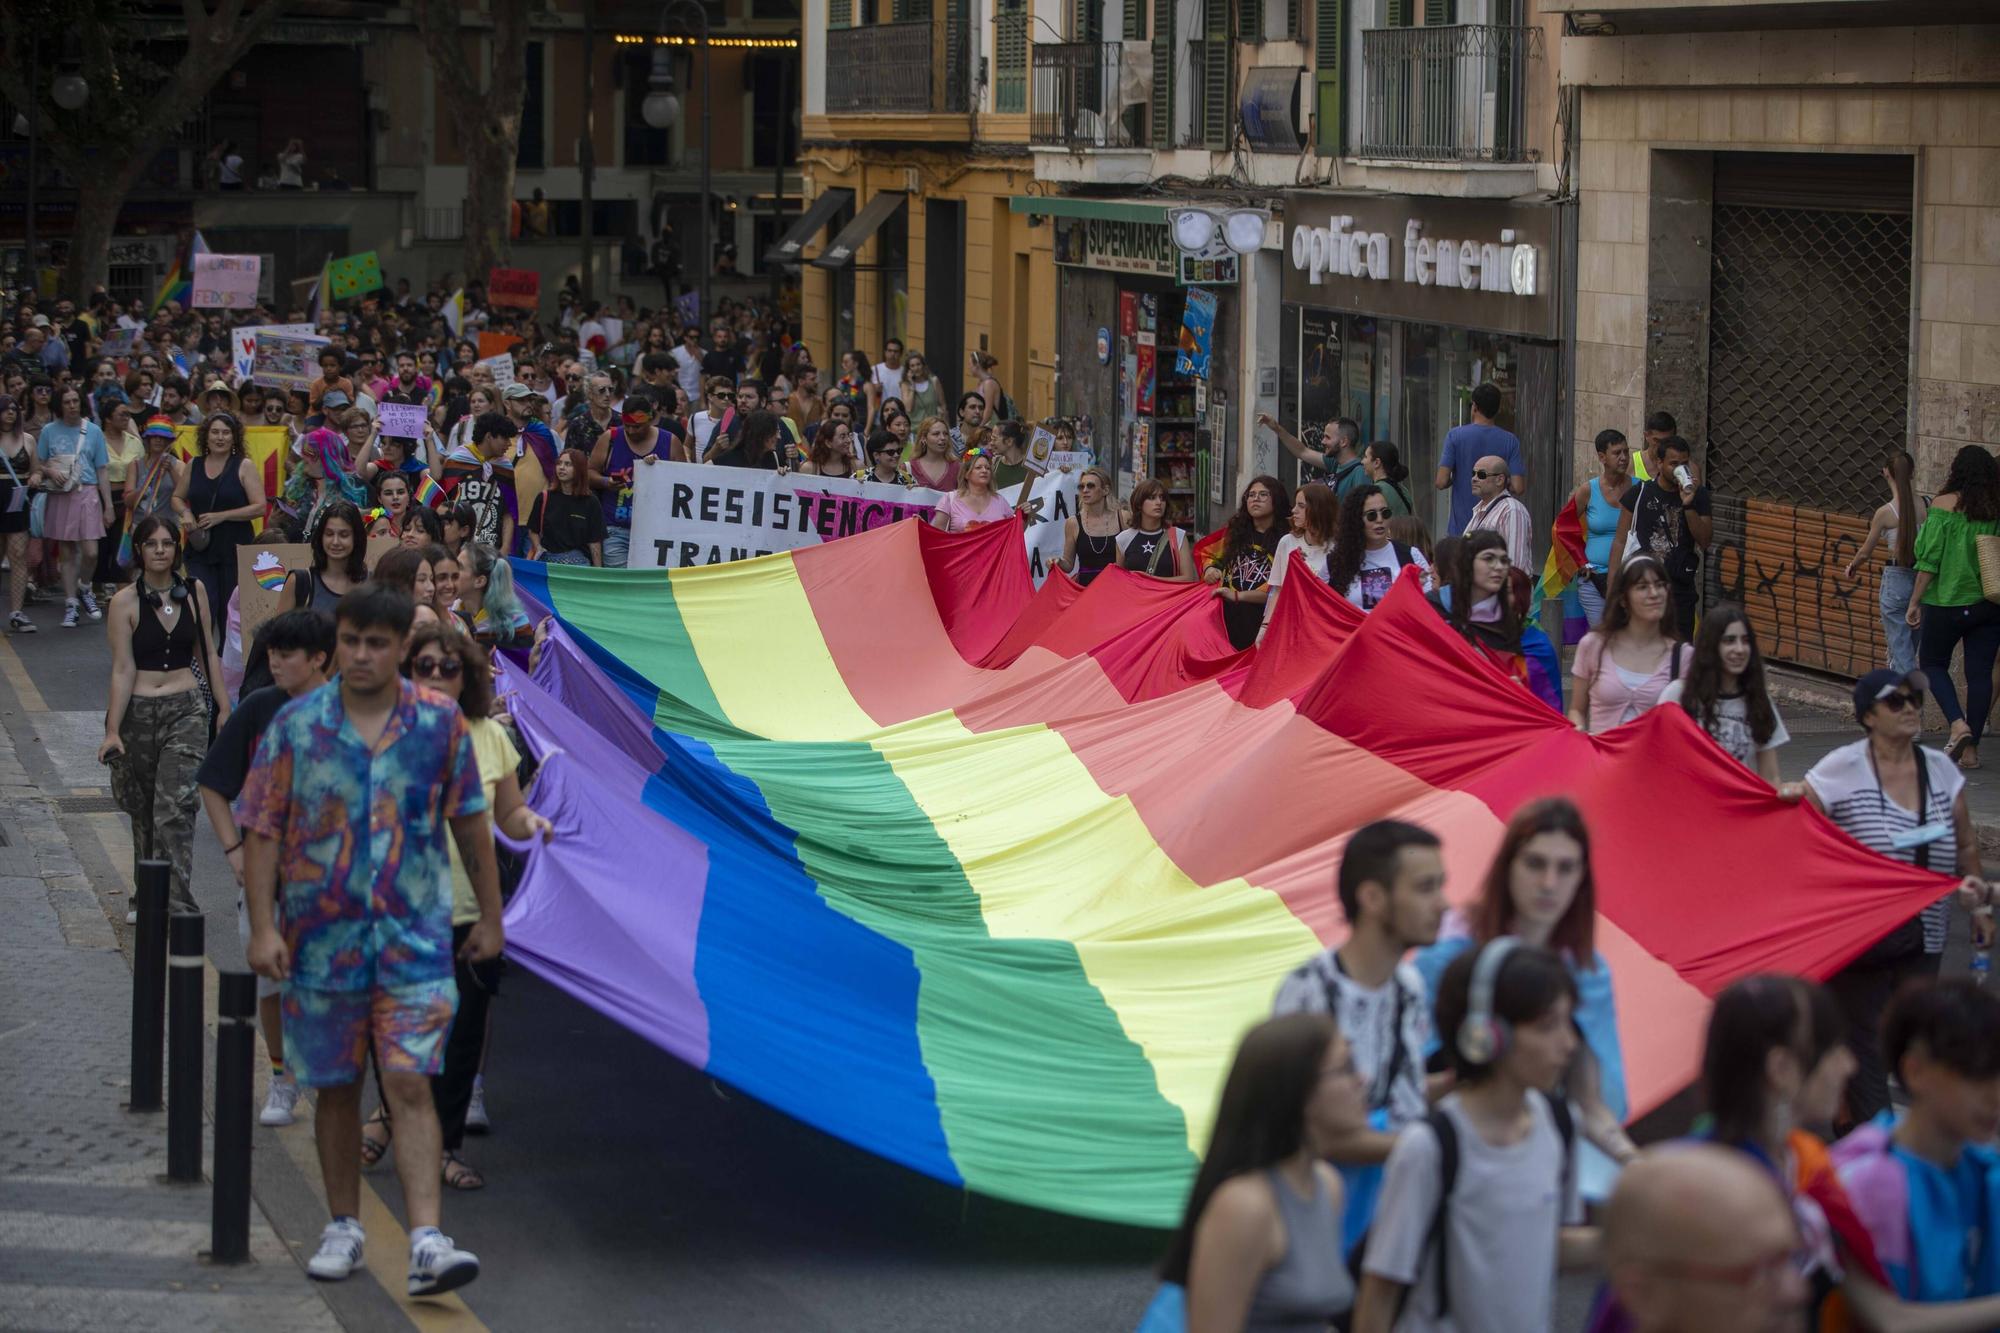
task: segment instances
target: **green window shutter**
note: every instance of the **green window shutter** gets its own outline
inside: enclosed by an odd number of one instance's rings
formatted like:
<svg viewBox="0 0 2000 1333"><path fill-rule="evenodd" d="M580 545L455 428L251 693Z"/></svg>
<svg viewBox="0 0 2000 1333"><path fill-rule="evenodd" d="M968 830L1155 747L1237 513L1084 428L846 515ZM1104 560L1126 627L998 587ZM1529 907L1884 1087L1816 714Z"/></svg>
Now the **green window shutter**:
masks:
<svg viewBox="0 0 2000 1333"><path fill-rule="evenodd" d="M828 26L835 29L851 27L852 17L852 0L828 0Z"/></svg>
<svg viewBox="0 0 2000 1333"><path fill-rule="evenodd" d="M1070 40L1074 42L1101 42L1103 38L1103 4L1098 0L1073 0L1071 15Z"/></svg>
<svg viewBox="0 0 2000 1333"><path fill-rule="evenodd" d="M1174 92L1177 38L1175 20L1176 0L1154 0L1152 123L1152 139L1154 148L1175 147Z"/></svg>
<svg viewBox="0 0 2000 1333"><path fill-rule="evenodd" d="M928 20L931 15L930 0L894 0L892 7L892 21L899 22Z"/></svg>
<svg viewBox="0 0 2000 1333"><path fill-rule="evenodd" d="M1455 24L1457 20L1456 15L1457 6L1454 0L1424 0L1424 26L1438 26Z"/></svg>
<svg viewBox="0 0 2000 1333"><path fill-rule="evenodd" d="M1000 0L995 17L995 110L1004 113L1018 113L1027 111L1028 13L1026 0Z"/></svg>
<svg viewBox="0 0 2000 1333"><path fill-rule="evenodd" d="M1225 151L1230 145L1232 116L1231 97L1233 55L1229 31L1228 0L1204 0L1204 41L1202 78L1203 140L1208 148Z"/></svg>
<svg viewBox="0 0 2000 1333"><path fill-rule="evenodd" d="M1411 0L1387 0L1385 19L1385 26L1394 28L1411 26L1412 22Z"/></svg>
<svg viewBox="0 0 2000 1333"><path fill-rule="evenodd" d="M1302 5L1301 0L1287 0L1286 11L1286 33L1289 38L1297 39L1302 36Z"/></svg>
<svg viewBox="0 0 2000 1333"><path fill-rule="evenodd" d="M1125 40L1142 40L1146 37L1144 0L1124 0L1123 13L1122 35Z"/></svg>
<svg viewBox="0 0 2000 1333"><path fill-rule="evenodd" d="M1238 36L1243 41L1255 43L1264 41L1264 0L1238 0Z"/></svg>
<svg viewBox="0 0 2000 1333"><path fill-rule="evenodd" d="M1343 148L1344 76L1344 39L1345 0L1315 0L1314 100L1317 150L1326 155L1337 155Z"/></svg>

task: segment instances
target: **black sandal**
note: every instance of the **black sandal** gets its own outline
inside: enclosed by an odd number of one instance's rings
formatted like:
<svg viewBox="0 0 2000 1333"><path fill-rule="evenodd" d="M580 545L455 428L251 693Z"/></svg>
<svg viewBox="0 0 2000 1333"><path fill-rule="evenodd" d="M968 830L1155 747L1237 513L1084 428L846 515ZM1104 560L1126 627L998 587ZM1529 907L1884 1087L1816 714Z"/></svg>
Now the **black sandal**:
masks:
<svg viewBox="0 0 2000 1333"><path fill-rule="evenodd" d="M447 1187L455 1190L468 1192L482 1189L486 1183L480 1171L453 1152L448 1151L443 1154L441 1181Z"/></svg>
<svg viewBox="0 0 2000 1333"><path fill-rule="evenodd" d="M379 1164L390 1148L393 1136L393 1126L388 1117L385 1108L378 1106L374 1113L365 1121L361 1138L361 1159L364 1170L373 1168ZM385 1130L384 1136L378 1140L370 1136L368 1131L378 1125Z"/></svg>

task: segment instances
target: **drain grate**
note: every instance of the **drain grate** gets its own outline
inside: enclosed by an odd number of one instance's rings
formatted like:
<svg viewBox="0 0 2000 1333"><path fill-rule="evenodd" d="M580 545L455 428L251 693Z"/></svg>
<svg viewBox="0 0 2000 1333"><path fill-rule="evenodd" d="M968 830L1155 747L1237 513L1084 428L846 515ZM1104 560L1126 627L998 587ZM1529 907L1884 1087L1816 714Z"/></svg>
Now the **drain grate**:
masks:
<svg viewBox="0 0 2000 1333"><path fill-rule="evenodd" d="M85 795L73 795L54 798L53 802L59 812L70 814L99 813L120 813L120 808L114 798L107 796Z"/></svg>

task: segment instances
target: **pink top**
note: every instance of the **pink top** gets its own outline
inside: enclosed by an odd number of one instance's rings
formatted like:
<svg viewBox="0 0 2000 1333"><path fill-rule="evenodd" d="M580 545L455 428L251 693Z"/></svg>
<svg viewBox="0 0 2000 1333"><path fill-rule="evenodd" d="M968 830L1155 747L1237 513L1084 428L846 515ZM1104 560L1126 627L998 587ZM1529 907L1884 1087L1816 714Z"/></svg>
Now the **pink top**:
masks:
<svg viewBox="0 0 2000 1333"><path fill-rule="evenodd" d="M1591 631L1579 643L1572 670L1574 677L1586 682L1588 731L1595 735L1632 720L1655 706L1669 682L1677 677L1674 667L1677 654L1683 673L1687 665L1687 645L1677 643L1664 653L1650 674L1642 675L1622 667L1605 654L1605 640L1601 632Z"/></svg>
<svg viewBox="0 0 2000 1333"><path fill-rule="evenodd" d="M1012 516L1012 506L998 494L989 493L983 505L975 506L964 494L953 492L944 496L935 509L947 519L947 531L957 532L964 531L970 523L1003 521Z"/></svg>
<svg viewBox="0 0 2000 1333"><path fill-rule="evenodd" d="M941 491L952 491L957 485L960 464L955 460L948 462L943 469L941 475L933 475L930 469L933 465L927 457L919 456L912 458L909 463L912 476L920 486Z"/></svg>

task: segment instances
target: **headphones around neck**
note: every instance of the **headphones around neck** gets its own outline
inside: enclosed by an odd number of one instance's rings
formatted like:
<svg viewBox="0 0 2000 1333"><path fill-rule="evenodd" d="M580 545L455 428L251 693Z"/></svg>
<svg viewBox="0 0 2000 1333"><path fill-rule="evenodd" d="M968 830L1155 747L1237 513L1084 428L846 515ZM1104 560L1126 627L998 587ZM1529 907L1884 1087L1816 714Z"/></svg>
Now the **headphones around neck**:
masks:
<svg viewBox="0 0 2000 1333"><path fill-rule="evenodd" d="M1468 1011L1456 1034L1455 1047L1461 1058L1473 1065L1490 1065L1504 1054L1511 1042L1511 1025L1493 1012L1494 996L1507 959L1520 945L1520 941L1511 935L1493 939L1479 950L1470 978Z"/></svg>
<svg viewBox="0 0 2000 1333"><path fill-rule="evenodd" d="M141 599L157 609L163 609L166 601L183 602L188 598L188 591L184 582L178 576L169 589L164 592L152 588L142 577L137 581Z"/></svg>

